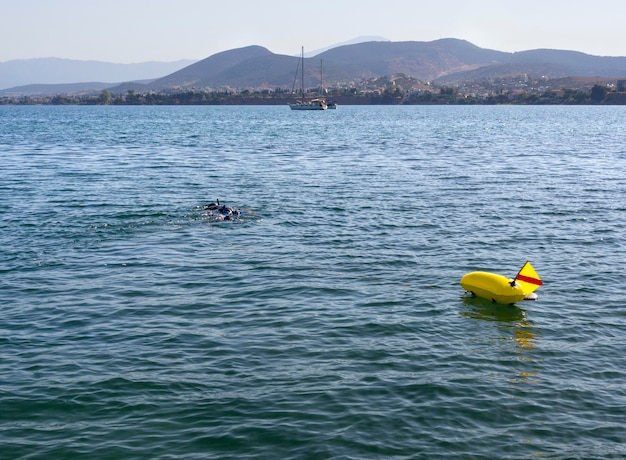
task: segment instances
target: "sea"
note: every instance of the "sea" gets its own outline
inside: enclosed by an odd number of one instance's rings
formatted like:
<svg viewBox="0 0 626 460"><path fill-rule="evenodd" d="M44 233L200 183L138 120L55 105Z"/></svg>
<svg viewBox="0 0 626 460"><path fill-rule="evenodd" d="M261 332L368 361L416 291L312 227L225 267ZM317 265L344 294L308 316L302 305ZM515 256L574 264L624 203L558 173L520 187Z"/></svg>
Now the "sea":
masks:
<svg viewBox="0 0 626 460"><path fill-rule="evenodd" d="M626 451L626 106L339 106L338 110L293 112L286 106L0 106L0 459L624 459ZM480 270L512 277L529 260L543 281L536 300L505 306L465 294L458 281L465 273ZM218 219L204 208L215 201L241 211L231 219Z"/></svg>

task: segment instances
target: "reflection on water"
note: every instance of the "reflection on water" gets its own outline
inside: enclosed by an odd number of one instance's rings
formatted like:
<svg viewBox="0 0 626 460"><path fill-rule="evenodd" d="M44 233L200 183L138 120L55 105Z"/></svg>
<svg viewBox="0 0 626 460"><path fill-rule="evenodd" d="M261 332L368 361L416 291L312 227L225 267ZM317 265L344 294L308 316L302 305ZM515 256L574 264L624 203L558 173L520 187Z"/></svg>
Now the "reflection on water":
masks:
<svg viewBox="0 0 626 460"><path fill-rule="evenodd" d="M473 319L477 319L509 325L512 325L512 337L513 341L522 349L535 348L534 344L535 336L525 310L515 305L504 305L487 300L479 297L466 296L462 299L468 310L460 312L462 316ZM509 326L505 329L511 329Z"/></svg>
<svg viewBox="0 0 626 460"><path fill-rule="evenodd" d="M488 321L505 322L527 321L526 315L526 311L515 305L506 305L495 303L483 298L471 296L464 296L463 301L469 310L461 312L461 315L475 319L480 319Z"/></svg>
<svg viewBox="0 0 626 460"><path fill-rule="evenodd" d="M515 329L514 333L515 341L520 348L534 348L535 346L533 341L535 337L533 333L530 329L530 325L527 320L523 322L518 325L524 327L524 329Z"/></svg>
<svg viewBox="0 0 626 460"><path fill-rule="evenodd" d="M516 369L514 378L506 379L511 383L537 383L538 371L528 370L528 366L532 365L535 361L526 353L535 347L535 335L532 324L528 319L526 310L514 305L502 305L479 297L465 296L462 301L466 307L466 311L461 311L461 315L467 318L487 321L495 323L499 332L504 333L500 338L505 341L509 341L515 344L514 348L519 353L518 362L525 362L524 369Z"/></svg>

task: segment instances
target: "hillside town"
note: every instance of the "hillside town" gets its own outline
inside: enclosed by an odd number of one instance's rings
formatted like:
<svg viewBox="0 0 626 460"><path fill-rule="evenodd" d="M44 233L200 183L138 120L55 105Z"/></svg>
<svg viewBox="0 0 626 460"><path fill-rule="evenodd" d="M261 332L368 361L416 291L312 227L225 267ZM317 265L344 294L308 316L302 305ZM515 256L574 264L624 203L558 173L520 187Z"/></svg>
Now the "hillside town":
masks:
<svg viewBox="0 0 626 460"><path fill-rule="evenodd" d="M322 96L341 105L425 105L480 104L591 104L626 105L626 80L591 78L574 78L552 79L531 78L526 75L442 86L418 80L403 73L334 85L323 88L306 88L306 95L312 97ZM167 91L154 91L142 92L128 89L126 93L114 92L107 89L97 92L73 93L50 95L6 95L0 98L0 104L5 105L244 105L285 105L300 96L296 92L283 88L268 89L206 88L180 88Z"/></svg>

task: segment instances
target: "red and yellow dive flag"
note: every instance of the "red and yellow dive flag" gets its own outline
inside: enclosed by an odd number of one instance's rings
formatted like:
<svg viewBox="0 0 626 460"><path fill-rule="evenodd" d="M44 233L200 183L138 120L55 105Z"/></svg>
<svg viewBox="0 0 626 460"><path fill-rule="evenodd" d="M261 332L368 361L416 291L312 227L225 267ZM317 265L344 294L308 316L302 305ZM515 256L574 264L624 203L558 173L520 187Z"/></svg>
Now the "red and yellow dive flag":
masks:
<svg viewBox="0 0 626 460"><path fill-rule="evenodd" d="M543 284L542 280L540 278L530 263L527 261L520 270L514 280L519 283L523 288L525 293L529 294L533 292Z"/></svg>

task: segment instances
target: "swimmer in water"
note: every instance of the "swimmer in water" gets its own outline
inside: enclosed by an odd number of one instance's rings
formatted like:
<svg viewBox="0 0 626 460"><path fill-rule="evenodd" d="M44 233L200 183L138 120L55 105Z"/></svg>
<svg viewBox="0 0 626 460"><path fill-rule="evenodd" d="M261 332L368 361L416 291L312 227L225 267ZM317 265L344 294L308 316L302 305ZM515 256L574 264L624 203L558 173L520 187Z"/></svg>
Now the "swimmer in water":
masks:
<svg viewBox="0 0 626 460"><path fill-rule="evenodd" d="M230 207L220 204L219 199L217 199L216 202L212 202L204 206L204 210L207 211L207 214L216 218L216 220L232 220L239 217L242 213L238 209Z"/></svg>

